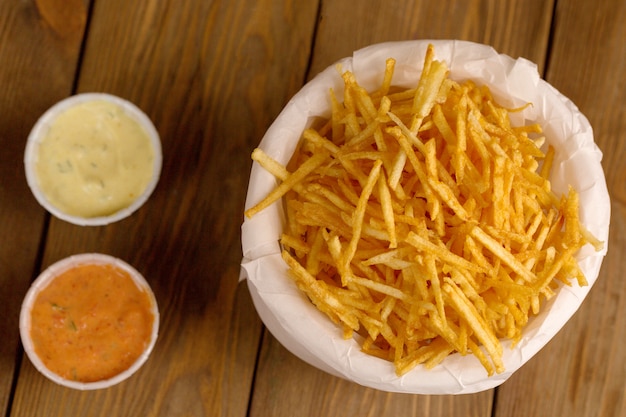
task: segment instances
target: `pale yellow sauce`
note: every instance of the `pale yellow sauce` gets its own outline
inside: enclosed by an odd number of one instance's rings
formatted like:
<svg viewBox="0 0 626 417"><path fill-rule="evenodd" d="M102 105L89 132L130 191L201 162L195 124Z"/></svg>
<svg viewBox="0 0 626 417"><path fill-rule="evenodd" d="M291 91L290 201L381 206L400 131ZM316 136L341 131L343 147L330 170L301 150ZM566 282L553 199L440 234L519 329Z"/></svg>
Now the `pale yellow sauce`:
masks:
<svg viewBox="0 0 626 417"><path fill-rule="evenodd" d="M94 217L110 215L130 205L147 188L152 175L155 153L148 134L140 124L125 113L119 105L102 100L82 103L63 112L53 121L47 134L41 141L36 166L36 170L39 184L50 203L67 214L84 217Z"/></svg>

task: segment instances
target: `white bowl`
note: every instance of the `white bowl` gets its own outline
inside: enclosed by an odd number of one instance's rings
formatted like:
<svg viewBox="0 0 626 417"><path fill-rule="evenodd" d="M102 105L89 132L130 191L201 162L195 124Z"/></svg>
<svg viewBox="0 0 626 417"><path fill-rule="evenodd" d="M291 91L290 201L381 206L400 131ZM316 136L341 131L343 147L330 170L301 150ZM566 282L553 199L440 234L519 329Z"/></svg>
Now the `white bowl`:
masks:
<svg viewBox="0 0 626 417"><path fill-rule="evenodd" d="M68 257L53 264L43 271L33 283L26 295L21 307L19 327L23 348L32 363L38 371L51 380L60 385L79 390L93 390L107 388L117 384L127 379L137 371L148 359L158 338L159 324L159 312L155 297L149 285L141 274L134 268L122 260L108 255L96 253L86 253ZM151 312L154 318L151 332L150 341L143 352L130 367L118 374L108 379L91 382L83 382L71 380L62 377L50 370L46 366L36 353L31 336L31 311L34 303L39 293L58 276L64 272L80 265L94 265L112 265L128 273L138 287L146 291L151 303Z"/></svg>
<svg viewBox="0 0 626 417"><path fill-rule="evenodd" d="M287 275L287 268L280 255L279 239L284 221L282 202L277 202L251 219L245 219L242 228L242 279L247 279L250 292L259 315L272 334L291 352L310 364L329 373L365 386L386 391L425 394L457 394L478 392L498 386L532 357L555 335L580 306L596 279L607 248L610 213L610 203L601 162L602 154L595 144L590 124L573 103L540 78L535 65L524 59L515 59L499 54L489 46L463 41L434 40L394 42L373 45L355 52L353 56L338 61L342 71L351 70L360 84L370 91L380 85L386 58L396 58L394 84L400 87L414 87L417 83L428 43L434 44L436 58L448 64L451 78L457 80L470 79L489 86L496 99L505 106L518 107L529 102L534 103L516 117L541 123L548 141L557 149L551 181L555 191L560 194L571 184L578 190L581 203L581 222L599 239L605 242L605 248L598 252L587 246L576 255L589 283L588 287L563 287L524 328L521 341L512 349L509 341L503 341L505 372L490 377L474 355L453 354L433 369L427 370L421 365L401 377L396 376L392 363L364 354L355 339L344 340L340 329L310 303ZM268 154L283 164L288 162L304 130L317 118L330 116L328 90L332 87L340 98L343 93L343 80L334 64L314 78L294 96L267 131L259 146ZM273 176L254 163L252 168L245 209L253 206L268 194L278 183Z"/></svg>
<svg viewBox="0 0 626 417"><path fill-rule="evenodd" d="M33 127L28 137L24 158L25 171L28 185L40 205L56 217L71 223L83 226L95 226L104 225L118 221L129 216L143 205L155 189L159 179L162 165L162 150L159 135L151 120L136 106L132 103L119 97L104 93L84 93L69 97L57 103L49 109L41 116ZM48 132L58 116L67 110L80 104L94 101L105 101L120 107L125 115L137 122L147 134L153 151L153 160L151 178L141 194L134 199L128 206L122 208L111 214L86 217L74 214L70 214L51 202L49 198L41 188L36 169L41 142Z"/></svg>

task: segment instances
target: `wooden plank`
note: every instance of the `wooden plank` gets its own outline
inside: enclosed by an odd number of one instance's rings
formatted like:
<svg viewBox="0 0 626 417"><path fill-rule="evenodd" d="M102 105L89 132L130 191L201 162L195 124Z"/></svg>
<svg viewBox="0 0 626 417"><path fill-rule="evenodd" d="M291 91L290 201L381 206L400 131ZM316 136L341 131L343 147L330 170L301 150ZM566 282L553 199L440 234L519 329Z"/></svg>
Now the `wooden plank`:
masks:
<svg viewBox="0 0 626 417"><path fill-rule="evenodd" d="M250 417L285 417L297 415L333 417L369 415L374 416L480 416L491 416L492 391L486 391L478 394L457 396L430 396L390 393L363 387L348 381L332 376L309 365L294 356L285 349L272 337L266 333L261 354Z"/></svg>
<svg viewBox="0 0 626 417"><path fill-rule="evenodd" d="M491 44L500 52L533 59L542 71L547 48L553 3L549 1L515 1L506 3L495 1L477 1L469 2L446 0L436 2L422 1L367 1L342 1L322 2L320 21L317 33L309 78L341 58L366 45L390 40L443 38L448 39L461 39ZM285 350L266 331L256 379L251 416L271 415L276 417L298 415L358 415L362 414L382 416L413 415L446 416L491 416L493 390L473 395L459 396L422 396L384 393L358 386L323 373L303 363Z"/></svg>
<svg viewBox="0 0 626 417"><path fill-rule="evenodd" d="M337 60L350 55L353 51L373 43L412 39L460 39L492 45L498 52L515 57L523 56L543 68L550 29L553 0L513 0L505 4L496 0L481 0L465 1L461 0L427 1L361 1L357 2L341 1L322 2L321 15L310 74L314 75Z"/></svg>
<svg viewBox="0 0 626 417"><path fill-rule="evenodd" d="M2 338L0 345L0 414L5 415L9 402L19 343L18 319L20 306L34 273L40 239L44 227L45 213L33 197L26 183L23 165L23 154L27 136L35 121L50 105L71 93L73 82L87 15L87 2L74 0L59 3L54 8L51 1L29 2L0 2L0 83L2 90L0 97L0 307L0 334Z"/></svg>
<svg viewBox="0 0 626 417"><path fill-rule="evenodd" d="M131 217L107 227L81 228L56 220L51 221L43 266L76 252L97 251L115 255L133 264L151 283L159 304L162 319L160 336L149 362L130 380L108 390L82 393L57 387L36 373L28 360L24 361L11 416L62 415L115 416L246 415L262 324L253 309L246 287L238 284L241 257L240 234L244 199L251 164L250 153L273 118L304 80L317 3L262 1L190 1L130 2L118 0L95 3L78 86L79 91L105 91L132 100L153 119L163 141L164 163L160 184L146 205Z"/></svg>
<svg viewBox="0 0 626 417"><path fill-rule="evenodd" d="M547 80L576 103L592 124L596 141L604 154L603 165L612 202L611 229L608 245L609 249L597 282L580 309L553 341L505 384L499 392L496 415L504 416L552 415L617 417L626 415L626 319L626 282L623 278L623 272L626 268L624 233L626 229L626 149L624 138L626 127L626 115L624 74L626 70L626 28L623 23L626 18L626 3L617 0L597 2L575 1L558 3L553 44L547 74Z"/></svg>

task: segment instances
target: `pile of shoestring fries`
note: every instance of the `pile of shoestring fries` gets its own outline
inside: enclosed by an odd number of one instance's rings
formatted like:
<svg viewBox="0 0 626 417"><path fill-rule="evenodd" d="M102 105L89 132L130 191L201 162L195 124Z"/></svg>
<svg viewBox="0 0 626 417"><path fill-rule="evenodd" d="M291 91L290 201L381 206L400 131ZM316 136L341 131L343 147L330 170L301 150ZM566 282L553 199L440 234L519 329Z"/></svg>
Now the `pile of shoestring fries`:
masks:
<svg viewBox="0 0 626 417"><path fill-rule="evenodd" d="M317 308L343 329L344 338L357 337L364 352L392 362L399 376L422 364L429 370L453 353L474 354L490 375L504 371L502 339L519 342L524 327L562 285L587 285L574 255L588 242L598 250L603 246L580 224L578 194L572 189L561 197L552 192L549 178L555 150L544 144L541 125L511 126L510 113L524 110L503 108L494 100L488 87L450 80L446 63L435 60L433 46L428 47L422 73L415 89L393 88L394 59L387 60L380 88L370 93L360 86L351 72L343 72L344 92L340 98L331 90L332 115L328 120L304 131L298 148L285 168L258 148L251 157L281 181L277 187L245 214L250 217L282 198L288 218L281 240L282 254L293 280Z"/></svg>

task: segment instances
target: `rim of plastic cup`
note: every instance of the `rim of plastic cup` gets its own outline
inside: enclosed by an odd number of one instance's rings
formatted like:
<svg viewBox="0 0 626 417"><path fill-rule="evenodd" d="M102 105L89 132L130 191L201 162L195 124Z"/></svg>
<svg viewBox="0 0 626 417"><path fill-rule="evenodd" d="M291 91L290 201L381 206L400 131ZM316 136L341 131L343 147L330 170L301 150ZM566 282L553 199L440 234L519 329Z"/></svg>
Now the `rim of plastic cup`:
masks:
<svg viewBox="0 0 626 417"><path fill-rule="evenodd" d="M154 191L159 180L162 166L162 148L159 134L149 117L133 103L117 96L106 93L81 93L66 98L58 102L48 109L37 121L29 133L25 150L24 160L25 172L28 185L39 204L56 217L71 223L82 226L97 226L109 224L128 217L143 205ZM139 196L128 206L110 215L93 217L84 217L67 214L51 203L40 188L35 169L39 147L41 140L50 127L52 123L61 113L78 104L99 100L104 100L115 104L122 108L125 113L139 123L145 130L149 137L154 153L154 159L152 176L143 193Z"/></svg>
<svg viewBox="0 0 626 417"><path fill-rule="evenodd" d="M19 323L20 335L25 352L36 369L50 380L62 386L79 390L93 390L111 387L127 379L137 371L148 359L157 341L159 328L159 312L155 296L145 278L134 268L120 259L108 255L97 253L84 253L65 258L51 265L39 275L28 290L21 307ZM148 294L152 307L151 311L154 318L149 344L144 351L129 368L110 378L92 382L81 382L66 379L48 369L35 352L30 333L31 327L31 312L33 304L38 294L52 281L62 273L80 265L112 265L129 273L134 282Z"/></svg>

